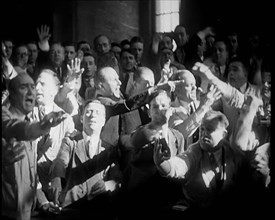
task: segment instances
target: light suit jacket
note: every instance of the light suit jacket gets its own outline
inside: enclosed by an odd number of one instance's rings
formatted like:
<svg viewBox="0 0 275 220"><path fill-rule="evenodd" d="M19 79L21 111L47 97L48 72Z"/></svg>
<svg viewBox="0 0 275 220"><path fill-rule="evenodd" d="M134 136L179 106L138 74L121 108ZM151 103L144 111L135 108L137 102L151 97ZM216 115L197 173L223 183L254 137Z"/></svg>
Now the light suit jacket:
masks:
<svg viewBox="0 0 275 220"><path fill-rule="evenodd" d="M105 170L108 165L113 163L117 158L117 147L112 147L105 149L101 140L99 142L96 155L92 158L89 158L88 153L85 146L84 139L81 133L73 137L66 137L64 138L59 152L57 156L52 165L52 178L58 177L65 178L65 186L63 186L61 194L59 200L62 206L63 207L67 206L76 201L86 196L88 199L92 199L95 196L91 195L93 185L100 180L103 180Z"/></svg>

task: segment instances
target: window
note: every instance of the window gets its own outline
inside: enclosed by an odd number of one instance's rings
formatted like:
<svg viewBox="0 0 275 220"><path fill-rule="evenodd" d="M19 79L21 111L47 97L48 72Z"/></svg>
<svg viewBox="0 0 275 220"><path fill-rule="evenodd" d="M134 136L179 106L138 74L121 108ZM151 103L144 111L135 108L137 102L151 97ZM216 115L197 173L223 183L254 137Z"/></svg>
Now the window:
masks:
<svg viewBox="0 0 275 220"><path fill-rule="evenodd" d="M180 1L182 0L157 0L155 1L156 11L156 15L155 13L156 21L156 32L169 32L173 31L176 26L179 25L179 15Z"/></svg>

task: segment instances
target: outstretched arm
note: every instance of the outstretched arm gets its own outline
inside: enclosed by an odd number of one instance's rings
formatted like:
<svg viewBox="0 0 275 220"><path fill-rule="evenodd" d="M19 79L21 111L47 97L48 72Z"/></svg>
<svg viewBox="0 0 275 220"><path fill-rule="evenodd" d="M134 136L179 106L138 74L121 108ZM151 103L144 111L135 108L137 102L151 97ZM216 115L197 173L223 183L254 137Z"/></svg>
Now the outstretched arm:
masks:
<svg viewBox="0 0 275 220"><path fill-rule="evenodd" d="M255 116L261 102L260 101L257 97L253 96L248 96L240 112L240 115L237 121L236 129L234 131L233 136L231 141L232 141L233 146L239 148L244 151L253 150L254 147L255 149L255 139L252 137L256 137L253 134L252 127Z"/></svg>
<svg viewBox="0 0 275 220"><path fill-rule="evenodd" d="M238 108L242 108L245 98L244 94L243 94L229 84L224 82L214 75L211 71L205 64L198 62L196 62L192 69L194 73L195 74L201 77L202 82L207 82L211 85L214 85L221 91L224 98L230 105L235 107Z"/></svg>

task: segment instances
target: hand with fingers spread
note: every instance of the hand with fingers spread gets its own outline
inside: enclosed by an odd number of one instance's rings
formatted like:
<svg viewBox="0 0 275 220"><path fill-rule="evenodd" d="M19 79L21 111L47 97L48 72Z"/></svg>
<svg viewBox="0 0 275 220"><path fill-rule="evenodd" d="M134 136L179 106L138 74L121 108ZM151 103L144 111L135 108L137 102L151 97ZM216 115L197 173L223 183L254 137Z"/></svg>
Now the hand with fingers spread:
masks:
<svg viewBox="0 0 275 220"><path fill-rule="evenodd" d="M162 84L157 85L156 89L159 90L164 90L170 92L174 92L177 85L182 84L180 83L184 83L184 80L177 80L173 81L169 81L165 83L160 83Z"/></svg>
<svg viewBox="0 0 275 220"><path fill-rule="evenodd" d="M25 146L23 142L17 142L15 138L13 138L7 143L5 139L3 137L2 140L2 165L6 166L11 165L23 159L25 156L24 154Z"/></svg>
<svg viewBox="0 0 275 220"><path fill-rule="evenodd" d="M38 36L39 38L39 42L42 44L49 41L49 40L51 36L50 32L49 34L50 29L49 26L45 25L43 25L40 27L40 31L38 27L37 29Z"/></svg>
<svg viewBox="0 0 275 220"><path fill-rule="evenodd" d="M56 126L66 119L67 115L67 114L62 111L58 111L60 112L52 112L44 116L43 120L40 123L40 127L41 125L42 130L48 130L52 127L54 127Z"/></svg>
<svg viewBox="0 0 275 220"><path fill-rule="evenodd" d="M222 93L221 92L216 86L212 85L211 85L208 90L208 92L204 94L204 93L201 92L200 99L200 105L211 107L214 102L222 97Z"/></svg>
<svg viewBox="0 0 275 220"><path fill-rule="evenodd" d="M81 60L79 58L75 58L75 59L71 61L71 65L67 64L68 74L66 79L64 83L64 86L68 87L71 90L73 90L76 82L84 71L84 68L81 68Z"/></svg>

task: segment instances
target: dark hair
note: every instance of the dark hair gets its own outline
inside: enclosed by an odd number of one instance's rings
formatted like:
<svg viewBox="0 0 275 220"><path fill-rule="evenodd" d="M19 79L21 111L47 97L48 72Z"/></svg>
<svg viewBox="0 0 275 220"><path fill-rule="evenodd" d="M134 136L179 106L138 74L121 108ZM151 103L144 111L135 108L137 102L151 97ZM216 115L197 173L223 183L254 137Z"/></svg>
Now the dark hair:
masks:
<svg viewBox="0 0 275 220"><path fill-rule="evenodd" d="M132 37L130 41L130 45L134 43L138 43L136 42L140 43L143 43L143 39L142 38L138 36L133 36L135 37Z"/></svg>
<svg viewBox="0 0 275 220"><path fill-rule="evenodd" d="M124 52L127 52L133 55L134 57L134 55L131 49L130 48L126 49L122 49L120 53L120 58Z"/></svg>
<svg viewBox="0 0 275 220"><path fill-rule="evenodd" d="M228 63L228 67L230 63L235 62L241 62L245 68L248 74L249 74L249 73L251 69L248 57L242 54L238 54L240 55L234 57L230 59L229 59Z"/></svg>
<svg viewBox="0 0 275 220"><path fill-rule="evenodd" d="M218 124L221 124L225 127L223 128L227 128L229 124L229 122L227 118L222 112L218 111L211 110L206 113L205 114L202 120L202 124L211 124L213 126L218 126Z"/></svg>
<svg viewBox="0 0 275 220"><path fill-rule="evenodd" d="M96 64L97 62L97 57L96 53L92 50L91 50L87 52L84 52L83 57L90 56L92 56L94 59Z"/></svg>
<svg viewBox="0 0 275 220"><path fill-rule="evenodd" d="M93 43L94 49L96 46L97 42L100 37L106 37L110 45L111 43L111 42L110 38L105 35L101 34L98 35L94 38Z"/></svg>
<svg viewBox="0 0 275 220"><path fill-rule="evenodd" d="M112 42L111 45L111 47L115 47L116 46L120 48L121 48L121 45L120 44L116 42Z"/></svg>
<svg viewBox="0 0 275 220"><path fill-rule="evenodd" d="M81 44L88 44L90 47L90 43L88 41L82 40L77 43L77 48L76 49L78 50Z"/></svg>
<svg viewBox="0 0 275 220"><path fill-rule="evenodd" d="M123 46L125 45L129 45L130 47L130 41L127 39L125 39L121 41L120 44L121 48L125 47Z"/></svg>
<svg viewBox="0 0 275 220"><path fill-rule="evenodd" d="M108 67L118 68L118 62L113 52L110 51L101 55L97 58L97 67L99 68L106 67L110 66Z"/></svg>
<svg viewBox="0 0 275 220"><path fill-rule="evenodd" d="M62 43L63 48L64 47L69 46L73 46L75 49L76 51L76 44L73 42L70 41L66 41Z"/></svg>

